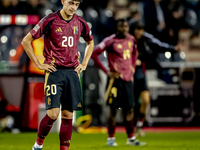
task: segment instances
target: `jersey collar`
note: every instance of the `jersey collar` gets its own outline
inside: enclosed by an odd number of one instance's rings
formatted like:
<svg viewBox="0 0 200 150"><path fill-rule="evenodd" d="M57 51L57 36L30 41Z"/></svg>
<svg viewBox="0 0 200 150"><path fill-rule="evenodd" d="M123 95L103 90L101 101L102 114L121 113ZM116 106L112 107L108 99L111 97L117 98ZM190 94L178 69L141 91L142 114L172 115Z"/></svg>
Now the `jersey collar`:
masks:
<svg viewBox="0 0 200 150"><path fill-rule="evenodd" d="M63 19L63 18L60 13L61 10L58 10L57 13L60 18L68 23L74 18L74 14L70 20L67 20Z"/></svg>

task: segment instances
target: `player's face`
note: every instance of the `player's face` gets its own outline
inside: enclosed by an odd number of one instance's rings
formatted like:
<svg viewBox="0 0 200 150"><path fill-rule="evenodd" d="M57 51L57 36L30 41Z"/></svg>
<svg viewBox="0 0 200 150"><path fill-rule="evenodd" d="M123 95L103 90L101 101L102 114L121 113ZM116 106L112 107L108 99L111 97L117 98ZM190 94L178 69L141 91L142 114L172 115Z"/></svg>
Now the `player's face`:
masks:
<svg viewBox="0 0 200 150"><path fill-rule="evenodd" d="M120 22L117 24L117 28L118 34L124 37L126 37L129 31L129 26L128 22Z"/></svg>
<svg viewBox="0 0 200 150"><path fill-rule="evenodd" d="M62 0L63 8L63 9L67 15L73 15L75 13L78 8L80 4L80 2L79 1L71 0Z"/></svg>
<svg viewBox="0 0 200 150"><path fill-rule="evenodd" d="M135 37L138 41L144 34L144 29L135 29L134 32Z"/></svg>

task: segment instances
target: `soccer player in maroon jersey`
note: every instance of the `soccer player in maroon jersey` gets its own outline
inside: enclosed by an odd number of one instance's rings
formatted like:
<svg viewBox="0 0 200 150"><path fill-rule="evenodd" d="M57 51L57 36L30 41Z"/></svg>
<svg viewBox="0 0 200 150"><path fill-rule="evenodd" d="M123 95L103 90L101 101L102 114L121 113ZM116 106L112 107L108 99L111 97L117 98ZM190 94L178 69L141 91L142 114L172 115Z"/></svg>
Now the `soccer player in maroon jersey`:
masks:
<svg viewBox="0 0 200 150"><path fill-rule="evenodd" d="M144 145L147 143L140 142L136 139L134 135L133 110L134 103L133 86L133 75L135 71L135 62L138 56L137 45L133 36L129 34L129 27L128 23L126 19L118 19L117 22L117 30L116 34L111 35L107 37L99 44L95 48L93 52L92 57L97 67L103 70L108 76L108 84L105 98L107 101L107 103L110 107L110 113L108 121L108 134L107 145L112 146L117 146L114 135L115 135L116 115L118 108L123 108L123 117L128 139L127 140L127 145ZM105 51L107 51L107 54L109 66L109 71L103 66L98 57L98 56Z"/></svg>
<svg viewBox="0 0 200 150"><path fill-rule="evenodd" d="M85 70L92 53L94 46L93 36L89 27L85 21L75 13L80 4L81 0L61 0L63 7L62 9L43 18L26 36L23 40L22 44L25 50L29 57L40 70L45 70L45 99L46 103L47 115L41 120L38 131L37 138L32 150L41 150L43 146L43 142L45 138L48 134L53 124L57 118L60 112L60 104L62 104L61 112L61 116L62 120L59 134L60 142L60 150L68 150L70 143L72 131L72 126L73 110L82 110L81 93L81 89L78 74ZM34 39L44 36L44 49L43 54L45 58L44 64L41 64L35 55L31 43ZM87 44L85 51L85 56L82 64L79 63L78 44L80 36L83 37Z"/></svg>

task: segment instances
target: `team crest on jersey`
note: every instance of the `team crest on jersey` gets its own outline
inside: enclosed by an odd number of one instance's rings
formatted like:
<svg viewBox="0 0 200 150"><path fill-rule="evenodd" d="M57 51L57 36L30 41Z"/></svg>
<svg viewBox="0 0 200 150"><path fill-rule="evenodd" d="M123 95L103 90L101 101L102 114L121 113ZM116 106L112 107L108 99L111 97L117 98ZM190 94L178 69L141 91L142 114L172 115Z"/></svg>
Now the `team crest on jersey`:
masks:
<svg viewBox="0 0 200 150"><path fill-rule="evenodd" d="M51 105L51 98L49 96L47 100L48 101L48 105Z"/></svg>
<svg viewBox="0 0 200 150"><path fill-rule="evenodd" d="M78 34L78 26L73 26L73 30L74 34Z"/></svg>
<svg viewBox="0 0 200 150"><path fill-rule="evenodd" d="M40 27L38 24L36 25L35 26L33 29L34 30L37 32Z"/></svg>
<svg viewBox="0 0 200 150"><path fill-rule="evenodd" d="M122 45L120 44L118 44L117 47L118 49L122 49Z"/></svg>

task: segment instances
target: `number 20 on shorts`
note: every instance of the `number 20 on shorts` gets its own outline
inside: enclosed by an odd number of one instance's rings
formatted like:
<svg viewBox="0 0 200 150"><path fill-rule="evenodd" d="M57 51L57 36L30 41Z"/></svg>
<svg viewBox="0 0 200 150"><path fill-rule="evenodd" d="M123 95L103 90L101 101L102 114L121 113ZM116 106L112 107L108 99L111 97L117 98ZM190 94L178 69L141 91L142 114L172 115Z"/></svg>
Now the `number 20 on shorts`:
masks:
<svg viewBox="0 0 200 150"><path fill-rule="evenodd" d="M56 95L57 93L57 89L56 84L52 84L51 86L49 85L46 86L47 90L46 91L46 96L48 96L52 94L52 95Z"/></svg>

